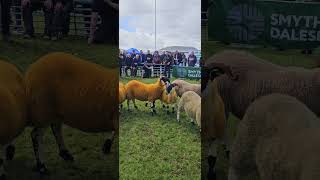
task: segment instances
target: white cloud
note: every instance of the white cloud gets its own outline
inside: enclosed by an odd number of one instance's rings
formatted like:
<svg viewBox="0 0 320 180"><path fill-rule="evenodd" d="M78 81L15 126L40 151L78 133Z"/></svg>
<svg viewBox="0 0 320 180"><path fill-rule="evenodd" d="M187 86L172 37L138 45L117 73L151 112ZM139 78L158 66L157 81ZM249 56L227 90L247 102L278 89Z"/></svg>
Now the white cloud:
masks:
<svg viewBox="0 0 320 180"><path fill-rule="evenodd" d="M201 49L201 1L197 0L157 0L157 49L159 49L168 46L192 46ZM119 41L120 48L125 49L133 47L140 49L147 49L154 50L154 0L140 0L136 1L128 0L120 0L120 23L122 18L130 16L135 17L129 22L130 27L135 29L135 32L130 32L123 28L120 29L120 43Z"/></svg>

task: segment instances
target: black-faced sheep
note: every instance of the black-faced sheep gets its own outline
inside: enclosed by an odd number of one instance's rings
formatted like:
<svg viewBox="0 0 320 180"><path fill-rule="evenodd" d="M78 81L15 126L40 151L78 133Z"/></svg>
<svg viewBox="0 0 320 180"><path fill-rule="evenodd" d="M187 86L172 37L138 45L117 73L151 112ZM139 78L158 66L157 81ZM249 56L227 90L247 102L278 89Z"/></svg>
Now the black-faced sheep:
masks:
<svg viewBox="0 0 320 180"><path fill-rule="evenodd" d="M173 87L180 98L183 94L184 93L188 91L192 91L196 92L200 97L201 95L201 85L199 84L192 84L183 80L179 79L176 80L175 80L167 87L167 91L170 92Z"/></svg>
<svg viewBox="0 0 320 180"><path fill-rule="evenodd" d="M136 80L132 80L127 83L125 87L127 92L127 99L128 111L130 108L130 100L132 100L135 108L137 108L136 104L135 103L135 99L142 101L147 101L153 104L151 108L153 113L156 113L155 108L155 101L162 98L161 97L164 90L165 92L165 88L167 84L167 83L171 83L169 79L165 77L160 77L155 83L151 84L146 84Z"/></svg>
<svg viewBox="0 0 320 180"><path fill-rule="evenodd" d="M4 165L6 160L10 160L13 158L15 150L14 146L12 144L15 138L23 132L24 128L28 125L27 118L26 102L25 85L23 75L15 66L4 61L0 61L0 113L1 117L0 122L0 144L4 147L6 154L5 159L0 158L0 179L5 179Z"/></svg>
<svg viewBox="0 0 320 180"><path fill-rule="evenodd" d="M35 126L31 134L37 163L37 170L41 173L46 173L47 170L43 162L42 151L42 139L44 130L50 125L59 147L60 155L63 159L73 161L73 158L65 146L61 130L63 124L87 132L112 132L111 137L106 140L103 147L103 152L106 153L110 151L113 140L118 131L118 83L119 81L117 69L107 69L101 66L79 58L70 54L57 52L48 54L42 57L30 66L25 75L26 83L26 90L32 123Z"/></svg>
<svg viewBox="0 0 320 180"><path fill-rule="evenodd" d="M311 111L301 102L294 97L280 94L273 94L261 97L255 101L249 106L243 119L239 125L237 134L231 150L230 159L229 180L237 180L241 177L253 172L257 171L262 180L282 180L286 179L295 180L313 180L320 179L319 168L320 170L320 162L319 155L320 147L319 143L320 137L320 122L316 115Z"/></svg>
<svg viewBox="0 0 320 180"><path fill-rule="evenodd" d="M192 124L193 123L196 121L197 124L200 128L201 130L201 98L198 94L193 91L186 91L181 97L178 104L177 115L177 120L179 123L180 119L180 113L182 112L186 112L186 113L191 120Z"/></svg>

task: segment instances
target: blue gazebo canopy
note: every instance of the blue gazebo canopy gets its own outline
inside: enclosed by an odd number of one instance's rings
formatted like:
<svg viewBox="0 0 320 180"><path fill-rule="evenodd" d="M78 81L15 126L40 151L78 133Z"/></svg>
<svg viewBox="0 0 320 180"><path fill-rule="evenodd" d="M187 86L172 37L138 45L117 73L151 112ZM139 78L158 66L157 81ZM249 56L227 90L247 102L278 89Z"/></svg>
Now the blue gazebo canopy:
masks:
<svg viewBox="0 0 320 180"><path fill-rule="evenodd" d="M140 51L137 49L135 48L131 48L125 51L128 52L126 53L133 54L133 52L136 54L140 54Z"/></svg>

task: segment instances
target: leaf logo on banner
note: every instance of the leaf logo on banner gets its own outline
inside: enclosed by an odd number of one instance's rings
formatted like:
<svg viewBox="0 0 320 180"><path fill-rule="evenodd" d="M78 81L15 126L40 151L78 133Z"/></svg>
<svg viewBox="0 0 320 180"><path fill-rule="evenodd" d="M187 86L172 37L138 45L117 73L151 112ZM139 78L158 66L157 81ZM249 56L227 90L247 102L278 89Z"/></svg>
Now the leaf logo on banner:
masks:
<svg viewBox="0 0 320 180"><path fill-rule="evenodd" d="M232 8L228 13L228 15L225 21L226 24L230 32L235 40L243 42L248 42L257 39L259 35L263 34L264 32L265 26L264 17L260 11L254 6L246 4L241 4Z"/></svg>

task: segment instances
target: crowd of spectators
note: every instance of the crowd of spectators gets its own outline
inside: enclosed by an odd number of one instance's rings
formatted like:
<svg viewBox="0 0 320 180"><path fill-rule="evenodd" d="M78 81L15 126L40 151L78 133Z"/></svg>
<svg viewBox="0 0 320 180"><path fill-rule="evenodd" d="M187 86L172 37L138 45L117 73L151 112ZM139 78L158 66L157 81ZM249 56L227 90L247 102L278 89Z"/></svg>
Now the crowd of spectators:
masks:
<svg viewBox="0 0 320 180"><path fill-rule="evenodd" d="M184 66L193 67L200 63L193 51L188 55L184 53L176 51L174 52L165 51L160 53L157 51L151 53L149 49L146 53L141 50L138 52L133 52L135 51L129 53L125 51L120 51L119 56L119 62L120 72L121 74L123 69L126 76L136 77L138 68L142 68L144 71L143 78L151 78L151 68L156 67L163 66L164 68L163 75L170 78L171 76L171 70L173 66ZM128 70L130 70L130 74L128 74Z"/></svg>
<svg viewBox="0 0 320 180"><path fill-rule="evenodd" d="M13 23L11 19L11 9L12 1L15 6L21 7L14 10L16 14L15 16L17 20L16 24L21 26L21 19L23 20L24 34L24 38L28 39L35 38L34 33L33 11L42 10L44 15L44 20L43 39L58 40L68 35L70 23L70 12L73 11L74 0L0 0L1 10L1 18L2 36L4 41L10 41L11 34L10 31L10 24ZM90 21L88 36L88 43L104 43L117 44L118 40L118 32L119 0L92 0L90 6L92 10ZM99 15L101 19L101 23L97 25L98 17ZM18 11L22 12L22 17L20 16Z"/></svg>

